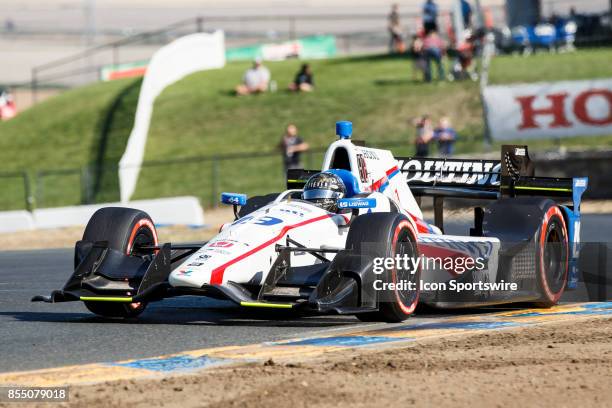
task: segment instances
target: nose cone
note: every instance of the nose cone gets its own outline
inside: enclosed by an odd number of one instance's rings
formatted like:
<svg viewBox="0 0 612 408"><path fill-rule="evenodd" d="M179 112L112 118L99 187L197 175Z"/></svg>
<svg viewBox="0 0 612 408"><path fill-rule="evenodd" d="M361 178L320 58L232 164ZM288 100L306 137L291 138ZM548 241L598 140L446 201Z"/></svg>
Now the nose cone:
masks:
<svg viewBox="0 0 612 408"><path fill-rule="evenodd" d="M210 281L210 271L207 270L201 267L198 268L184 265L171 273L168 279L171 286L176 287L190 287L199 288Z"/></svg>

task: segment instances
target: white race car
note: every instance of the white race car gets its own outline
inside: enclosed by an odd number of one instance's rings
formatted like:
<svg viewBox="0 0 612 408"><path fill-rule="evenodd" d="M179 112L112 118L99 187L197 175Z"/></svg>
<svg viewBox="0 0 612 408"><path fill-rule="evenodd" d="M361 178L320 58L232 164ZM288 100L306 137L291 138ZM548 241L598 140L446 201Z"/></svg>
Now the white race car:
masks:
<svg viewBox="0 0 612 408"><path fill-rule="evenodd" d="M351 140L351 122L337 122L336 129L339 139L328 147L321 170L288 170L287 191L249 199L243 194L222 193L222 202L234 206L235 221L224 225L214 239L202 244L159 244L153 220L144 212L134 209L111 207L98 210L91 218L75 251L75 271L63 289L31 300L48 302L83 301L91 312L108 317L134 317L141 313L149 302L178 295L200 295L231 300L244 307L280 308L309 313L354 314L362 320L400 321L412 314L419 302L442 309L528 301L547 307L556 303L565 289L576 286L580 221L580 199L587 186L587 178L562 179L534 177L526 146L503 146L501 161L415 158L395 158L390 151L370 148ZM474 209L474 222L465 235L444 235L443 200L449 197L489 200L487 207ZM433 196L434 222L425 221L419 205L422 196ZM572 203L563 206L547 197Z"/></svg>

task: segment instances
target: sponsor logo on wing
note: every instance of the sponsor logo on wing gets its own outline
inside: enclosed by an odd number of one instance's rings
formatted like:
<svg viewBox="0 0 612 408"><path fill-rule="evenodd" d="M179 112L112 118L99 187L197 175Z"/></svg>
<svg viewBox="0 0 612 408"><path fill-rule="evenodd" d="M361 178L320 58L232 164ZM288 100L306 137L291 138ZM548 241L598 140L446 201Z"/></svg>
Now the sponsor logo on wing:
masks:
<svg viewBox="0 0 612 408"><path fill-rule="evenodd" d="M499 175L501 168L501 164L496 161L488 161L484 160L474 161L466 160L422 159L415 159L405 160L399 159L398 161L401 170L406 176L407 183L414 182L431 183L435 182L468 185L499 185Z"/></svg>
<svg viewBox="0 0 612 408"><path fill-rule="evenodd" d="M419 243L430 244L439 244L440 247L451 249L461 252L473 258L478 258L489 259L493 251L494 246L492 242L484 241L459 241L448 239L441 237L427 237L423 236L419 238Z"/></svg>

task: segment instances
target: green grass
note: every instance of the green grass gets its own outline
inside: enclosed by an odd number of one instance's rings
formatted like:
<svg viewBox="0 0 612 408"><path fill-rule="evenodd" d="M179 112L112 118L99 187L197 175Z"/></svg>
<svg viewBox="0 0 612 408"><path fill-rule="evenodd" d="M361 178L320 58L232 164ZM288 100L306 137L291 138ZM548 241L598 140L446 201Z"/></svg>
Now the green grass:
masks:
<svg viewBox="0 0 612 408"><path fill-rule="evenodd" d="M458 151L478 153L484 149L482 112L477 84L472 82L424 84L412 79L410 60L380 56L312 61L317 87L313 94L292 94L283 90L299 67L300 61L268 63L280 91L269 94L237 98L231 92L247 67L248 63L231 63L223 69L194 74L166 89L156 102L146 153L147 162L179 158L174 164L144 167L134 198L142 198L188 194L199 196L206 204L214 202L219 191L235 190L255 194L283 188L279 153L271 157L214 161L187 161L182 158L256 152L273 152L287 123L296 123L303 137L314 147L325 147L334 139L334 122L340 119L353 120L356 139L365 139L370 146L394 141L396 154L411 154L414 131L411 120L422 114L429 114L435 119L447 114L459 133ZM122 80L75 89L38 105L6 123L0 123L0 172L26 170L35 182L39 206L74 204L90 199L100 202L118 199L116 165L131 129L140 84L140 80ZM568 79L583 79L612 76L612 50L598 49L558 55L537 55L526 58L508 56L494 58L491 70L491 83L527 82ZM0 208L23 208L23 183L19 177L0 178ZM566 146L611 144L611 137L562 139ZM70 174L49 174L35 178L40 170L77 168ZM322 153L314 153L307 158L309 166L320 167ZM554 140L530 142L531 148L546 148L555 144ZM94 186L92 197L83 197L82 184ZM81 167L89 168L90 178L81 177ZM213 174L218 181L212 184Z"/></svg>
<svg viewBox="0 0 612 408"><path fill-rule="evenodd" d="M94 198L103 201L118 198L116 172L103 171L105 165L115 165L123 152L133 121L140 81L122 80L117 82L101 83L72 90L41 103L23 112L14 119L0 124L0 173L16 171L28 171L33 187L37 187L37 205L44 206L81 203L81 167L91 168ZM23 179L0 177L0 186L3 190L0 208L23 208ZM55 170L74 169L70 174L56 174ZM54 170L50 175L47 170Z"/></svg>

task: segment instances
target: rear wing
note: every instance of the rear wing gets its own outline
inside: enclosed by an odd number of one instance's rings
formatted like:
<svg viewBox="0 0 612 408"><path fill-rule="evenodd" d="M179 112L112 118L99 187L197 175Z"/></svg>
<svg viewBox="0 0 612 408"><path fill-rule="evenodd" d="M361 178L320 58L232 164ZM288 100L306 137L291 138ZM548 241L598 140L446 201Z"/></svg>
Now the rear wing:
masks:
<svg viewBox="0 0 612 408"><path fill-rule="evenodd" d="M560 201L571 201L574 216L579 216L581 198L588 185L588 177L568 178L536 177L534 165L529 156L527 146L519 145L503 145L501 151L501 160L482 160L431 158L397 158L400 171L404 174L411 191L419 203L422 196L433 196L434 224L443 231L443 201L445 197L476 199L498 199L502 197L531 196L540 196L554 198ZM477 218L482 219L482 208L476 208Z"/></svg>
<svg viewBox="0 0 612 408"><path fill-rule="evenodd" d="M412 193L417 197L424 196L481 199L497 199L503 196L542 196L554 198L564 201L573 201L574 208L579 209L581 197L588 185L588 178L569 178L535 177L534 165L529 156L527 146L517 145L503 145L501 152L501 160L483 160L401 157L397 158L400 170L405 176Z"/></svg>

